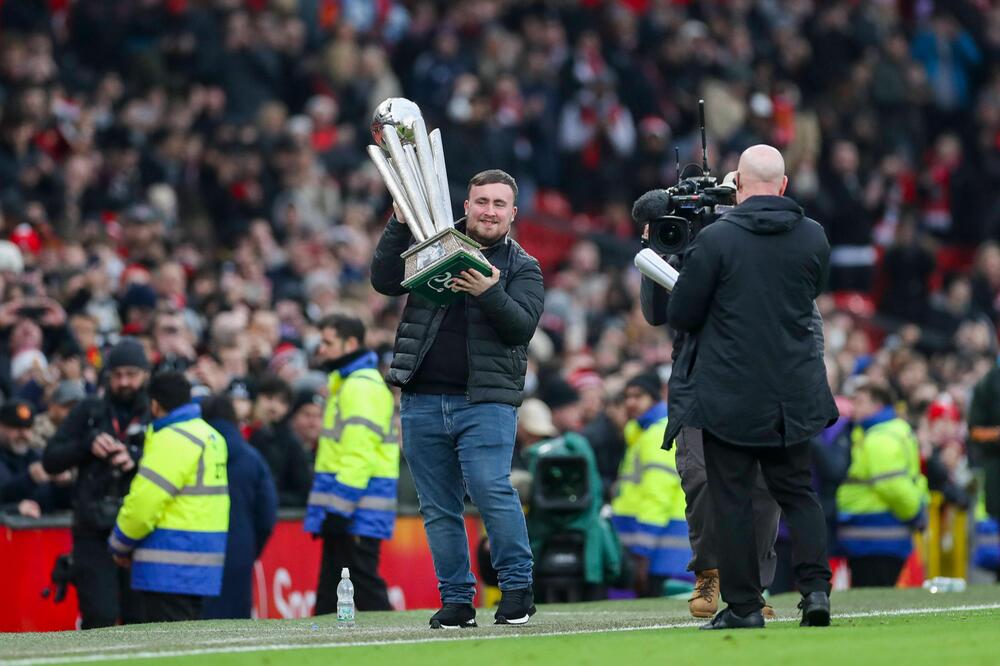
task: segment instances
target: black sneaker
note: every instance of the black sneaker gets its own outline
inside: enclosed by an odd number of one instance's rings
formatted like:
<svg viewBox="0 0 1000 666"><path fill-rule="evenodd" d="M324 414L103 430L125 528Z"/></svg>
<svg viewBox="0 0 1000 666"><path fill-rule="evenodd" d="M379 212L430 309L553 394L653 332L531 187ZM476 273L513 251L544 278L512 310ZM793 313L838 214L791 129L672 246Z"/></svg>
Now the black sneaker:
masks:
<svg viewBox="0 0 1000 666"><path fill-rule="evenodd" d="M802 613L802 618L799 626L823 627L830 625L830 600L828 595L824 592L820 591L815 591L803 597L798 606Z"/></svg>
<svg viewBox="0 0 1000 666"><path fill-rule="evenodd" d="M536 608L533 603L533 591L531 587L502 591L502 597L495 615L495 624L503 624L522 625L527 623L530 617L536 613Z"/></svg>
<svg viewBox="0 0 1000 666"><path fill-rule="evenodd" d="M445 603L441 609L431 617L429 624L432 629L448 629L478 627L475 620L476 614L476 609L470 604Z"/></svg>
<svg viewBox="0 0 1000 666"><path fill-rule="evenodd" d="M709 623L703 624L699 629L704 630L752 629L761 629L765 628L765 621L762 612L759 610L752 611L747 616L741 616L735 613L731 608L728 607L720 612Z"/></svg>

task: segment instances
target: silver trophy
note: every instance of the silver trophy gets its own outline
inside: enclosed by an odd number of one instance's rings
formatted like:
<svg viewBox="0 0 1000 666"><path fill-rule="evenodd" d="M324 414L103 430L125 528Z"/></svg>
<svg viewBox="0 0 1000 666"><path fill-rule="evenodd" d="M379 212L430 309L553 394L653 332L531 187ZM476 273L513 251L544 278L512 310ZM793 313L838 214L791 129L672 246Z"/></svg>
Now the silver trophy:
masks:
<svg viewBox="0 0 1000 666"><path fill-rule="evenodd" d="M436 129L428 135L419 107L409 99L390 98L383 101L374 112L371 127L372 136L377 145L369 145L367 151L417 243L402 255L405 261L404 287L439 304L447 304L455 295L451 288L454 280L463 270L475 269L489 277L493 269L480 251L480 245L454 228L446 168L440 130Z"/></svg>

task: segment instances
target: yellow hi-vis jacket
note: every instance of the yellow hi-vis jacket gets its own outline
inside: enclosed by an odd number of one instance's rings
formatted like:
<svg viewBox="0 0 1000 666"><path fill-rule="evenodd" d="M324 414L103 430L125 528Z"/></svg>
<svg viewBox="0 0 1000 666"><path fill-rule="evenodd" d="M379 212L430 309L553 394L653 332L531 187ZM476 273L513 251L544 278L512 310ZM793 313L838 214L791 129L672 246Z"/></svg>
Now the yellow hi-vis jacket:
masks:
<svg viewBox="0 0 1000 666"><path fill-rule="evenodd" d="M165 593L216 596L220 593L229 523L230 498L228 492L227 465L228 452L224 438L200 417L200 408L195 404L188 404L155 421L148 429L139 468L121 508L109 541L111 552L121 555L132 555L132 589Z"/></svg>
<svg viewBox="0 0 1000 666"><path fill-rule="evenodd" d="M625 428L626 451L619 470L612 507L613 512L612 521L621 542L629 551L650 559L650 574L675 578L688 578L687 566L691 553L685 514L685 499L675 461L676 447L668 451L661 448L667 421L666 405L662 401L637 419L629 422Z"/></svg>
<svg viewBox="0 0 1000 666"><path fill-rule="evenodd" d="M308 500L304 530L319 535L327 513L335 513L351 519L348 530L351 534L390 540L395 524L400 451L398 434L393 423L395 399L377 369L377 357L374 352L368 352L330 374L330 395L326 406L323 428L318 444L313 485Z"/></svg>
<svg viewBox="0 0 1000 666"><path fill-rule="evenodd" d="M837 491L838 539L848 556L886 555L905 559L912 550L912 525L929 503L926 479L920 471L919 447L910 426L895 415L893 408L887 408L866 421L852 433L852 458L847 477Z"/></svg>

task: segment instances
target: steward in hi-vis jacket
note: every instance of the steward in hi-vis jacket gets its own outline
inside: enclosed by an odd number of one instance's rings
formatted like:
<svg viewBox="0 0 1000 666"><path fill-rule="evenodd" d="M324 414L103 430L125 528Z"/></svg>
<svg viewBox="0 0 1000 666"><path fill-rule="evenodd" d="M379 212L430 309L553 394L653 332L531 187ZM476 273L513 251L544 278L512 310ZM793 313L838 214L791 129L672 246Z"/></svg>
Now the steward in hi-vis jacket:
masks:
<svg viewBox="0 0 1000 666"><path fill-rule="evenodd" d="M131 584L140 596L140 615L145 622L199 619L203 597L219 595L221 588L229 521L230 504L226 463L228 453L224 438L202 419L199 406L191 402L191 385L181 373L168 372L153 376L149 390L151 412L155 419L148 429L139 468L121 508L109 540L109 546L117 564L132 567Z"/></svg>

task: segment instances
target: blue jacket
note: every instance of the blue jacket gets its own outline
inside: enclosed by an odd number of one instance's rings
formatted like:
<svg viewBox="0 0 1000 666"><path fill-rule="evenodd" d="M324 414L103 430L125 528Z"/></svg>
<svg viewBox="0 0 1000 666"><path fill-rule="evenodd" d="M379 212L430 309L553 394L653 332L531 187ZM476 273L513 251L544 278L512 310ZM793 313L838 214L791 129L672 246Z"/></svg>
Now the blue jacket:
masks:
<svg viewBox="0 0 1000 666"><path fill-rule="evenodd" d="M277 519L277 492L268 466L261 454L246 442L234 423L214 418L210 423L225 439L229 450L227 465L230 499L230 521L222 588L220 596L205 598L202 615L206 619L250 618L252 602L252 577L254 564L269 539Z"/></svg>

